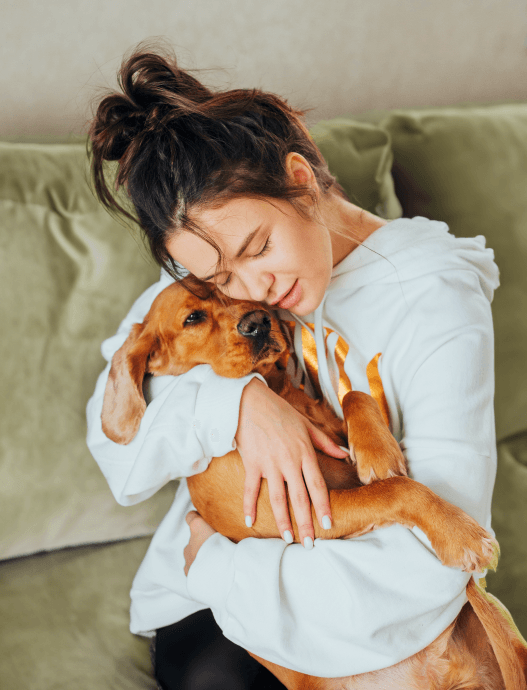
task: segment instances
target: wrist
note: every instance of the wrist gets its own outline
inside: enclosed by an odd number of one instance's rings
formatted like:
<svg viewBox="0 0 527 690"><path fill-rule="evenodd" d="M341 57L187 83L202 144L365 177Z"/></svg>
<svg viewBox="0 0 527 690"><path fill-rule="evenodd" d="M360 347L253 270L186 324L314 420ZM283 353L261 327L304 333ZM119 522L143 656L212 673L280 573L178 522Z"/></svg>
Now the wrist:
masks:
<svg viewBox="0 0 527 690"><path fill-rule="evenodd" d="M254 409L260 405L258 401L262 399L262 396L267 395L265 389L269 390L267 384L255 376L243 389L240 400L240 414L244 408L248 406Z"/></svg>
<svg viewBox="0 0 527 690"><path fill-rule="evenodd" d="M236 545L220 533L216 532L204 541L199 550L188 572L187 578L187 593L195 600L206 604L210 607L222 608L234 580L234 557Z"/></svg>

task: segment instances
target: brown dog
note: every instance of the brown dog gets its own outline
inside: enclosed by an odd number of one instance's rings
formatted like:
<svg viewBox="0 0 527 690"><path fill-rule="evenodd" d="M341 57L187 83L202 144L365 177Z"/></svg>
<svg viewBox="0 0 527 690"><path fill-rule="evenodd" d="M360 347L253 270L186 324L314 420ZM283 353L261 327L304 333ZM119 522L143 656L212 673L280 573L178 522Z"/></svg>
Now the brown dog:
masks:
<svg viewBox="0 0 527 690"><path fill-rule="evenodd" d="M189 277L181 283L173 283L157 296L142 324L134 325L127 340L113 358L103 404L102 425L104 433L115 442L126 445L136 436L146 405L142 391L144 375L180 375L198 364L209 363L217 375L236 379L254 371L263 375L269 386L339 445L349 445L355 462L346 463L315 450L329 493L333 522L331 530L322 530L312 509L315 538L350 538L393 523L420 528L427 536L443 564L469 572L497 566L498 544L474 519L421 484L406 476L405 458L387 426L377 402L370 396L357 390L346 393L342 404L345 421L339 420L324 400L314 400L292 386L283 368L289 352L280 323L263 303L229 299ZM513 623L508 622L506 609L471 580L467 588L468 601L454 622L430 645L417 654L387 669L345 678L319 678L292 671L251 654L291 690L311 690L389 688L411 690L438 689L527 690L527 648ZM213 458L206 471L186 478L191 498L199 514L216 530L236 543L247 537L280 537L270 503L267 480L262 478L254 527L247 528L243 519L244 467L239 452L233 451L220 458ZM300 539L289 496L287 500L296 542Z"/></svg>

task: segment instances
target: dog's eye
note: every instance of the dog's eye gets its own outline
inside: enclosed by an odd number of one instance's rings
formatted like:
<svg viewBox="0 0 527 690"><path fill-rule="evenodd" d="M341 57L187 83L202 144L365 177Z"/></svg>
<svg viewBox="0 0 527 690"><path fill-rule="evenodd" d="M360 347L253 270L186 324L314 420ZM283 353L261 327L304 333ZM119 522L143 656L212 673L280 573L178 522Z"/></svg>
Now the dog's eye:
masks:
<svg viewBox="0 0 527 690"><path fill-rule="evenodd" d="M201 310L196 310L191 313L184 322L184 326L194 324L200 322L204 320L206 316L206 312Z"/></svg>

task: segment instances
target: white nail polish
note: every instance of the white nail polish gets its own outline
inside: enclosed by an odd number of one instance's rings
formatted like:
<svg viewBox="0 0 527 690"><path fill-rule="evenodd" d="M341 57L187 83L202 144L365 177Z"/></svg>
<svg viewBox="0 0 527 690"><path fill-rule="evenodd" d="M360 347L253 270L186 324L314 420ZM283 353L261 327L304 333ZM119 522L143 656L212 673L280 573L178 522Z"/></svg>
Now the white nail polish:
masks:
<svg viewBox="0 0 527 690"><path fill-rule="evenodd" d="M286 530L283 535L284 540L289 544L293 542L293 538L290 531L288 530Z"/></svg>
<svg viewBox="0 0 527 690"><path fill-rule="evenodd" d="M306 536L304 539L304 547L308 550L312 549L313 547L313 541L310 536Z"/></svg>
<svg viewBox="0 0 527 690"><path fill-rule="evenodd" d="M324 529L330 529L331 527L331 520L329 516L328 515L324 515L322 519L322 525Z"/></svg>
<svg viewBox="0 0 527 690"><path fill-rule="evenodd" d="M245 523L248 528L251 528L252 526L252 520L251 516L247 515L245 517Z"/></svg>

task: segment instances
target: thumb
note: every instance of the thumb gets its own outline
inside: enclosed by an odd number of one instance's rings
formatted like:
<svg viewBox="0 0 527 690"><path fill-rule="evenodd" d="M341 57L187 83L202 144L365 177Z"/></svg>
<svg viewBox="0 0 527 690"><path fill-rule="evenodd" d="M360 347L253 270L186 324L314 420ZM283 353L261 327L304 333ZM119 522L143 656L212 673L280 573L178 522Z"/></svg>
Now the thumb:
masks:
<svg viewBox="0 0 527 690"><path fill-rule="evenodd" d="M199 517L198 511L192 510L188 512L185 519L188 525L190 526L191 522L197 517Z"/></svg>
<svg viewBox="0 0 527 690"><path fill-rule="evenodd" d="M308 431L314 446L328 455L338 458L344 458L350 455L349 451L344 451L323 432L309 422L308 423Z"/></svg>

